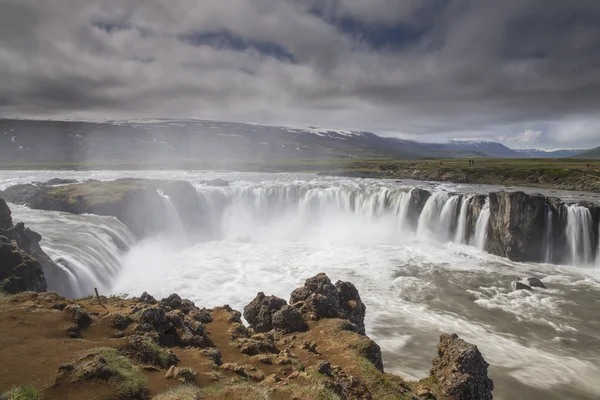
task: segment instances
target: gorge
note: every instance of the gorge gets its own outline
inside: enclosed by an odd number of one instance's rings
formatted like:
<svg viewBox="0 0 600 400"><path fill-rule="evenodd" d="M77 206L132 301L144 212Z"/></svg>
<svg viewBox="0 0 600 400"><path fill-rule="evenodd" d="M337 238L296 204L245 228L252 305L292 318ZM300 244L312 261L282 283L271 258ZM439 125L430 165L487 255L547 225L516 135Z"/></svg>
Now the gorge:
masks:
<svg viewBox="0 0 600 400"><path fill-rule="evenodd" d="M14 221L21 221L43 236L40 244L58 267L56 279L48 279L49 288L71 297L87 296L96 286L104 293L130 293L135 296L146 290L163 297L175 291L209 307L228 303L238 310L266 286L276 295L288 294L304 277L324 271L355 283L368 309L366 332L381 345L386 368L410 377L424 377L429 358L422 348L433 348L441 330L451 330L479 345L488 360L497 398L529 398L542 392L546 398L592 399L600 393L594 378L600 371L594 361L600 332L594 308L600 299L599 225L600 208L592 194L508 191L482 186L329 178L303 174L267 174L168 172L13 172L0 172L0 196L10 203ZM532 277L540 278L549 289L514 290L513 283ZM98 179L81 185L59 180L50 185L32 183L58 177L83 182L89 178ZM68 287L57 288L52 282L69 282Z"/></svg>

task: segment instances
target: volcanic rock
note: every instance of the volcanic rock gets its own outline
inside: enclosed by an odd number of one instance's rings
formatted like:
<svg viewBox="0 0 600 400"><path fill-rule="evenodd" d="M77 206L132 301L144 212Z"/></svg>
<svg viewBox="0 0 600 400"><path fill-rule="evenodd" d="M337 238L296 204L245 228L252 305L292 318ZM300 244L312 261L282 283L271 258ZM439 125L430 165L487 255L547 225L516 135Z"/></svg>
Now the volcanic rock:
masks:
<svg viewBox="0 0 600 400"><path fill-rule="evenodd" d="M432 375L436 378L438 385L444 396L457 400L492 400L493 381L488 378L487 370L489 365L484 359L476 346L458 338L457 334L442 334L438 348L438 356L433 361Z"/></svg>

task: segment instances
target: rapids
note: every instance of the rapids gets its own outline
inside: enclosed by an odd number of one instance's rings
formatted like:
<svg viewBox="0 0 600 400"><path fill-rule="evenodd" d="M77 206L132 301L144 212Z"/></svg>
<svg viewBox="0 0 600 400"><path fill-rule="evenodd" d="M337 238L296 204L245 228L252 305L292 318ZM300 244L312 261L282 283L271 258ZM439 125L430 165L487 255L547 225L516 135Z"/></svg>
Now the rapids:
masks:
<svg viewBox="0 0 600 400"><path fill-rule="evenodd" d="M202 240L190 241L168 196L163 195L166 213L171 221L164 233L135 243L127 228L114 218L47 212L11 205L14 219L43 234L42 247L54 260L67 260L60 265L69 269L81 295L87 295L95 284L104 293L126 293L139 296L144 290L160 298L175 292L207 307L226 304L240 310L260 291L286 298L306 278L320 272L355 283L367 308L367 333L382 346L386 370L410 378L426 377L440 332L454 332L479 346L490 365L490 374L495 383L495 399L597 399L600 395L600 260L593 260L597 244L592 242L588 215L577 206L568 206L566 231L571 265L513 262L484 252L490 214L487 202L471 225L466 219L475 194L484 194L497 188L480 186L317 177L309 174L281 174L117 171L71 172L46 171L40 172L0 171L0 190L12 184L63 178L110 180L121 176L188 180L195 186L203 205L205 222L196 228ZM432 192L420 216L410 216L410 190L418 186ZM513 291L511 282L533 276L541 278L548 290ZM599 201L593 193L551 193L567 201L584 200ZM229 187L208 187L201 182L218 177L232 181Z"/></svg>

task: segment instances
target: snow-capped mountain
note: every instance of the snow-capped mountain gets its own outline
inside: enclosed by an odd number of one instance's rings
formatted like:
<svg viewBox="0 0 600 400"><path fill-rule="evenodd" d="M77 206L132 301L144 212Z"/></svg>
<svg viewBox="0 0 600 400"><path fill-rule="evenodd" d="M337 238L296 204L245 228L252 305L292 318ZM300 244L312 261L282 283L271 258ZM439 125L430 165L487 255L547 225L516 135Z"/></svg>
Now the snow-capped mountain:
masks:
<svg viewBox="0 0 600 400"><path fill-rule="evenodd" d="M534 158L566 158L576 156L586 151L587 150L581 149L568 149L554 150L532 149L516 149L514 150L523 156Z"/></svg>

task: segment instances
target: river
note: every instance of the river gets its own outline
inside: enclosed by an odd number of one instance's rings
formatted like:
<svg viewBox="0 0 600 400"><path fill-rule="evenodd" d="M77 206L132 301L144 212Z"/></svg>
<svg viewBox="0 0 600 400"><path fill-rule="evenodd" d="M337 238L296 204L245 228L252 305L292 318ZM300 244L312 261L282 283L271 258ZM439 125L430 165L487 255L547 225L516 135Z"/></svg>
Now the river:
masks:
<svg viewBox="0 0 600 400"><path fill-rule="evenodd" d="M15 222L21 221L44 236L42 246L53 259L66 263L83 296L96 284L105 293L140 295L144 290L159 298L175 292L207 307L228 304L240 311L259 291L289 299L290 292L315 273L326 272L332 280L353 281L367 307L366 333L381 345L386 369L409 379L427 377L441 332L453 332L478 346L490 364L490 375L495 384L495 399L599 399L600 393L600 261L574 255L572 265L514 262L483 252L485 215L477 220L476 235L466 240L460 216L456 227L448 216L464 213L461 204L470 195L498 189L493 187L405 181L388 181L318 177L308 174L275 174L163 171L0 171L0 190L14 184L60 178L109 180L121 177L135 177L188 180L196 187L207 209L201 239L191 240L173 212L173 221L162 234L136 242L125 226L114 218L31 210L23 206L11 205ZM410 226L406 212L406 193L413 187L424 187L434 194L419 217L417 226ZM549 288L515 292L511 285L515 280L539 277ZM597 194L573 192L544 191L564 199L598 201ZM229 187L208 187L201 182L218 177L231 181Z"/></svg>

